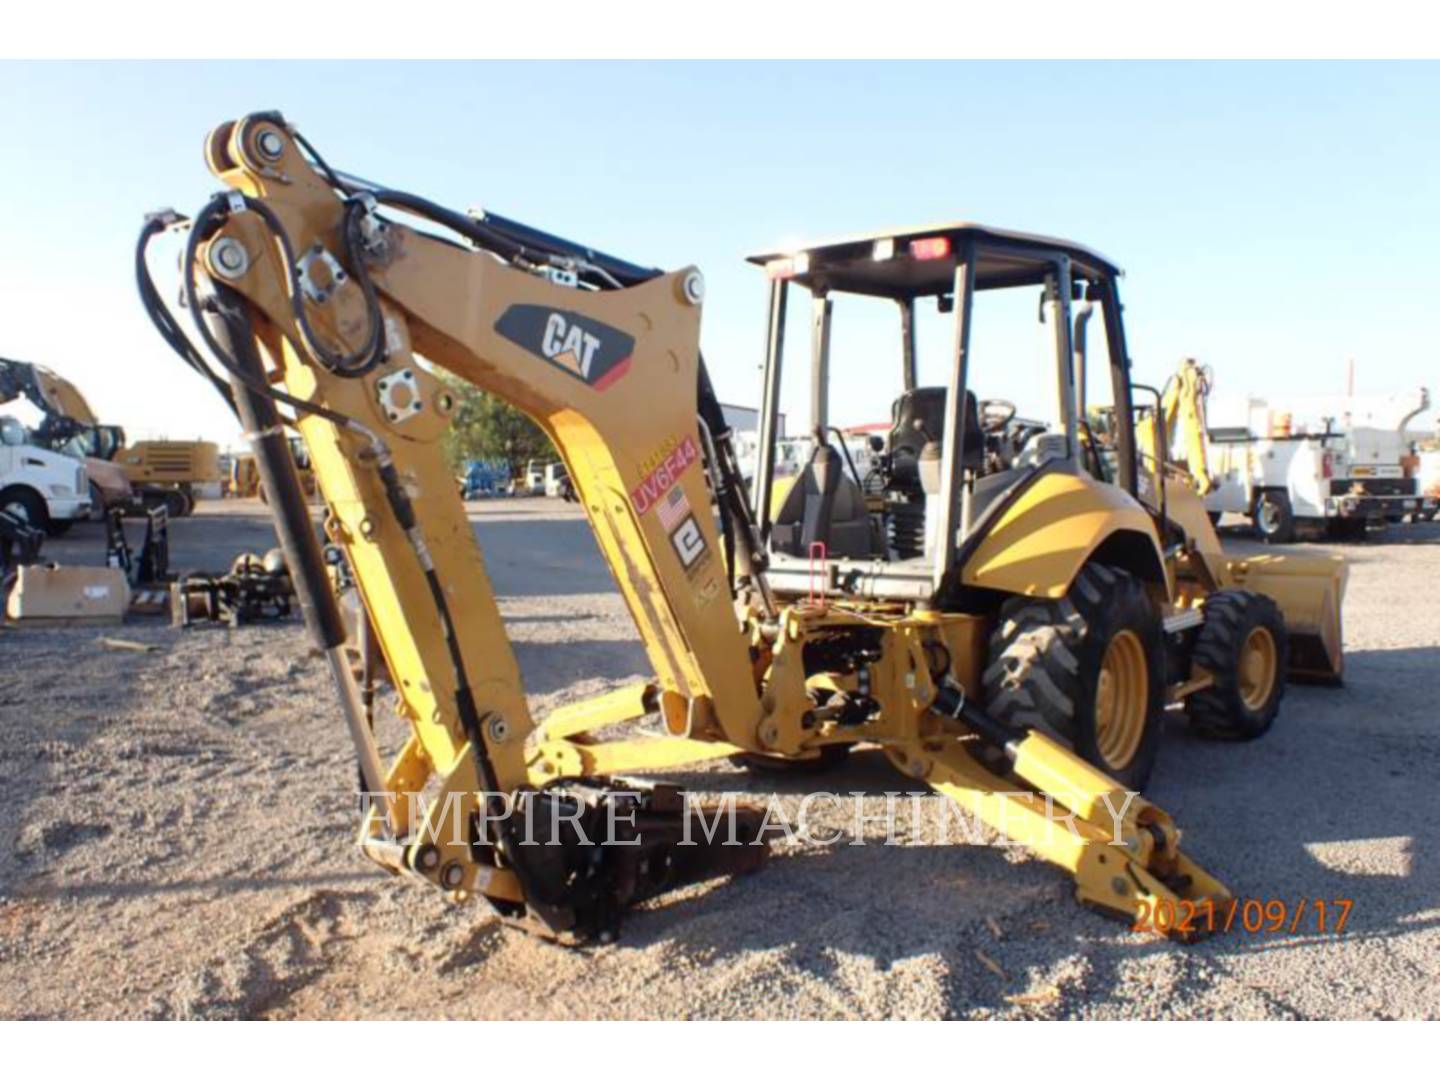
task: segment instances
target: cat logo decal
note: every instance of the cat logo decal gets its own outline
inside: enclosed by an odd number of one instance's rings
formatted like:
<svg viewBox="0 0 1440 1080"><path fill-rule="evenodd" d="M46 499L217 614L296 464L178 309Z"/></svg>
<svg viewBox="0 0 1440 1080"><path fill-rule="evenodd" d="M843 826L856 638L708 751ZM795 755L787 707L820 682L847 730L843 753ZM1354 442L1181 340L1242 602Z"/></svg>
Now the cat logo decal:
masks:
<svg viewBox="0 0 1440 1080"><path fill-rule="evenodd" d="M495 329L500 335L598 390L603 391L620 379L629 369L635 342L633 337L615 328L575 312L528 304L517 304L508 308L496 322Z"/></svg>

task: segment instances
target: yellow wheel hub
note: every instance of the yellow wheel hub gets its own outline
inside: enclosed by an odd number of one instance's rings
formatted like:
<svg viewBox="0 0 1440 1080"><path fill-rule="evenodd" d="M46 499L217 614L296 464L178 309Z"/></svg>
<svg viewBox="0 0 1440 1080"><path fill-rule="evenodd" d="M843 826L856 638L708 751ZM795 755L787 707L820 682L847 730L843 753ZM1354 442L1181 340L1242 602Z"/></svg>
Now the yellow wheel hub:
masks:
<svg viewBox="0 0 1440 1080"><path fill-rule="evenodd" d="M1149 670L1143 643L1133 631L1123 630L1111 640L1103 657L1095 698L1095 723L1097 747L1107 767L1113 770L1121 770L1130 765L1143 738L1149 710Z"/></svg>
<svg viewBox="0 0 1440 1080"><path fill-rule="evenodd" d="M1238 667L1238 688L1243 703L1249 710L1258 710L1264 706L1273 691L1278 675L1278 661L1276 644L1273 636L1267 628L1258 625L1247 635L1240 652Z"/></svg>

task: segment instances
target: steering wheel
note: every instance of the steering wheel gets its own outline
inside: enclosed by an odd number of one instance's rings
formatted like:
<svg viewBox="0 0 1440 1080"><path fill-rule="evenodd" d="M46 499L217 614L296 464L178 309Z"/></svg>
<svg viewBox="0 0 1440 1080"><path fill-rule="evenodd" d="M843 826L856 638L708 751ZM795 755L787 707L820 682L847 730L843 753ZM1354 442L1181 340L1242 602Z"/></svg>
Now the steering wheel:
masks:
<svg viewBox="0 0 1440 1080"><path fill-rule="evenodd" d="M978 403L982 429L988 433L1002 432L1006 426L1015 416L1017 412L1017 407L1013 402L1003 399L986 399Z"/></svg>

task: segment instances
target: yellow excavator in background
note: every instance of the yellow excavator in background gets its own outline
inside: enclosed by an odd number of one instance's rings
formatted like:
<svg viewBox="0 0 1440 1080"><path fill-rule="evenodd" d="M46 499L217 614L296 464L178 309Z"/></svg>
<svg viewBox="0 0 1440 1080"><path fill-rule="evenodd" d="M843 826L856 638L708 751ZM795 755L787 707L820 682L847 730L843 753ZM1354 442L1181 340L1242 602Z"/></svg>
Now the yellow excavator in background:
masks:
<svg viewBox="0 0 1440 1080"><path fill-rule="evenodd" d="M95 512L101 514L106 506L127 505L133 498L133 490L123 467L110 460L124 440L120 429L100 426L84 397L72 383L45 367L18 360L0 358L0 405L25 399L41 414L40 422L29 434L30 441L41 448L83 460L90 487L91 502Z"/></svg>
<svg viewBox="0 0 1440 1080"><path fill-rule="evenodd" d="M771 281L770 332L756 489L748 494L697 344L705 282L694 267L662 274L492 214L461 215L414 195L341 178L279 113L257 113L215 128L205 144L208 167L227 186L190 221L168 210L147 218L138 255L166 229L186 230L181 282L197 345L142 272L141 297L161 336L230 402L250 440L309 630L329 662L370 801L359 830L363 853L393 872L432 884L454 900L483 896L503 915L563 940L612 939L627 905L688 881L754 867L765 852L770 818L731 805L722 813L635 774L731 756L756 767L823 768L859 743L879 747L897 768L1073 874L1080 900L1125 919L1164 903L1223 910L1232 894L1184 853L1171 817L1136 792L1153 763L1164 706L1184 703L1200 731L1235 740L1263 734L1279 709L1288 653L1338 670L1343 562L1225 557L1204 515L1138 468L1115 266L1079 245L968 225L897 232L758 257ZM654 666L655 679L558 707L537 723L440 440L457 402L419 356L525 410L555 444ZM828 436L829 305L845 292L897 300L903 321L903 392L896 401L883 511L872 515ZM1003 403L981 410L967 381L973 296L984 288L1039 288L1053 325L1059 430L1013 432ZM389 765L381 762L342 618L284 434L287 421L302 434L328 513L324 534L347 566L410 737ZM787 297L795 284L812 292L812 458L773 516L770 497ZM1102 476L1083 458L1077 430L1070 302L1078 294L1103 311L1117 402L1118 473ZM917 386L912 316L924 298L956 320L946 387ZM1314 610L1270 598L1276 580L1302 582ZM657 714L664 738L632 727ZM449 235L402 224L387 209Z"/></svg>
<svg viewBox="0 0 1440 1080"><path fill-rule="evenodd" d="M42 413L42 420L30 435L37 446L84 459L97 511L118 505L140 515L151 506L164 505L170 517L187 516L193 509L197 487L221 481L218 445L204 440L146 440L127 445L125 433L119 426L102 424L76 384L43 366L0 358L0 404L24 397Z"/></svg>

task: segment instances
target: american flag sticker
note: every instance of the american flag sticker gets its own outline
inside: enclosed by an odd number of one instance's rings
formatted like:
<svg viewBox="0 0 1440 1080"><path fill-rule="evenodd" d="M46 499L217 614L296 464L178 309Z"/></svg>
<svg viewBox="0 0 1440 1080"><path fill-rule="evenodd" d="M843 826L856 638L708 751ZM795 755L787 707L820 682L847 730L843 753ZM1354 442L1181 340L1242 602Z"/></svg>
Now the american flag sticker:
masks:
<svg viewBox="0 0 1440 1080"><path fill-rule="evenodd" d="M681 485L675 484L660 500L656 507L656 514L666 532L671 532L690 513L690 506Z"/></svg>

